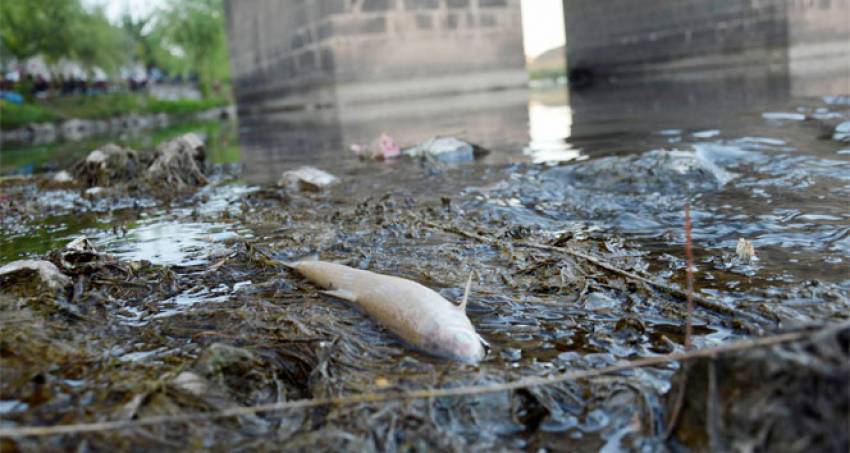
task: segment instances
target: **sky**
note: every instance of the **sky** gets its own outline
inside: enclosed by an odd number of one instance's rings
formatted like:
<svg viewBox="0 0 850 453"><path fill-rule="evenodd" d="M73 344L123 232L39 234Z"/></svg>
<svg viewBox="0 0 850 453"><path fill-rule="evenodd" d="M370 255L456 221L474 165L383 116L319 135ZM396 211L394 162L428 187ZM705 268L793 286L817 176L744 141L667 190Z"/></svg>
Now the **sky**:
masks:
<svg viewBox="0 0 850 453"><path fill-rule="evenodd" d="M545 51L565 44L565 31L562 4L562 0L522 0L522 18L524 34L524 47L526 57L535 57Z"/></svg>
<svg viewBox="0 0 850 453"><path fill-rule="evenodd" d="M534 57L552 48L564 45L565 41L565 33L563 19L562 0L521 0L523 29L524 29L524 47L526 57ZM110 20L117 21L125 11L129 11L134 17L141 17L145 16L158 7L164 4L166 0L84 0L89 4L105 4L107 14Z"/></svg>
<svg viewBox="0 0 850 453"><path fill-rule="evenodd" d="M83 4L96 5L103 5L108 18L113 22L117 22L127 10L135 18L143 17L147 15L158 7L166 4L165 0L83 0Z"/></svg>

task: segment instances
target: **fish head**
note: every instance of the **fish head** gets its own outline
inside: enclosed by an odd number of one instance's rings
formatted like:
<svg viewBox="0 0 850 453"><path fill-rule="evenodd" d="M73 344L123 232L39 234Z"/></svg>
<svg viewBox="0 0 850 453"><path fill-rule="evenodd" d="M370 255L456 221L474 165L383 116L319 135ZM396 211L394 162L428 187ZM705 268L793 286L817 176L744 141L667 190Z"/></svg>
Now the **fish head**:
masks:
<svg viewBox="0 0 850 453"><path fill-rule="evenodd" d="M473 330L462 328L455 329L443 329L434 343L438 350L439 354L452 358L459 361L471 364L476 364L485 358L486 352L484 348L480 337Z"/></svg>

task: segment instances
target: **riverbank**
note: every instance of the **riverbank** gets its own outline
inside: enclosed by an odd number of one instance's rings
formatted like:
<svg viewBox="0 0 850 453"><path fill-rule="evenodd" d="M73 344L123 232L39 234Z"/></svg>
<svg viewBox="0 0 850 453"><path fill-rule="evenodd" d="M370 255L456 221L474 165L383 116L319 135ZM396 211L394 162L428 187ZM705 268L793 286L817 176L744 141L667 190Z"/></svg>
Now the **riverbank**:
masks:
<svg viewBox="0 0 850 453"><path fill-rule="evenodd" d="M1 144L47 144L59 141L78 141L92 136L122 133L131 130L159 128L180 122L234 117L235 111L227 98L215 98L196 100L163 100L144 95L122 93L84 97L75 96L31 104L16 105L0 100L0 120L2 127Z"/></svg>

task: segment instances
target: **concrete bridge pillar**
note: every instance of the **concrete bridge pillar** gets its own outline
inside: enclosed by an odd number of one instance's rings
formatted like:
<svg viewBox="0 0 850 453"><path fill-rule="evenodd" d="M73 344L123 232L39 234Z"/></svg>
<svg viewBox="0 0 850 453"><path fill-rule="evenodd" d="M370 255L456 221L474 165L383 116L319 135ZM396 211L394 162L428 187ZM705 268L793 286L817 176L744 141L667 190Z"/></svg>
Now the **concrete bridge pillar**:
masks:
<svg viewBox="0 0 850 453"><path fill-rule="evenodd" d="M850 0L732 0L716 1L694 0L563 0L567 41L568 68L577 82L587 78L626 80L681 76L703 78L732 75L751 77L777 76L790 78L792 95L846 93L850 80Z"/></svg>
<svg viewBox="0 0 850 453"><path fill-rule="evenodd" d="M332 107L339 109L343 117L356 111L356 106L374 102L525 86L527 79L523 58L520 0L225 0L231 59L233 85L242 118L248 120L268 114Z"/></svg>

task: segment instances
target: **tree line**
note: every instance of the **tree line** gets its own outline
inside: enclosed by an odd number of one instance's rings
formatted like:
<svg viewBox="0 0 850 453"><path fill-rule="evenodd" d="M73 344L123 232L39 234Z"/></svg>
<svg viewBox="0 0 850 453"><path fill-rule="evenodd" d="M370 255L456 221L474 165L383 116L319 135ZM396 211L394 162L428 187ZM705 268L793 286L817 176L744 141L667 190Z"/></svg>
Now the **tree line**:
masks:
<svg viewBox="0 0 850 453"><path fill-rule="evenodd" d="M161 7L145 17L135 17L126 12L117 23L110 22L102 6L88 4L78 0L1 0L0 5L0 57L7 62L13 59L19 62L38 56L50 65L64 59L76 62L88 70L99 68L114 76L121 67L133 64L143 64L146 68L155 67L174 75L197 76L199 87L205 95L209 94L215 84L227 81L229 77L227 47L224 25L223 0L169 0Z"/></svg>

